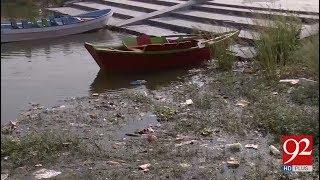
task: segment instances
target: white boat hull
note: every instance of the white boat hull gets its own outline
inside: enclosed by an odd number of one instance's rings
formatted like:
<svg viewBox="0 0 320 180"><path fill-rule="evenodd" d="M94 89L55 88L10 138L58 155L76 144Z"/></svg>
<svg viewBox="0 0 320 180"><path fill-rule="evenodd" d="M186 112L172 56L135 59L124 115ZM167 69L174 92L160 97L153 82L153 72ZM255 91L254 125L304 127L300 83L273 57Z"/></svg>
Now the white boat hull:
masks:
<svg viewBox="0 0 320 180"><path fill-rule="evenodd" d="M39 39L52 38L64 36L69 35L82 33L98 29L100 29L106 26L108 21L112 15L113 13L111 12L107 14L96 19L86 21L79 23L59 26L55 26L40 28L18 29L1 29L1 43L20 41L31 40Z"/></svg>

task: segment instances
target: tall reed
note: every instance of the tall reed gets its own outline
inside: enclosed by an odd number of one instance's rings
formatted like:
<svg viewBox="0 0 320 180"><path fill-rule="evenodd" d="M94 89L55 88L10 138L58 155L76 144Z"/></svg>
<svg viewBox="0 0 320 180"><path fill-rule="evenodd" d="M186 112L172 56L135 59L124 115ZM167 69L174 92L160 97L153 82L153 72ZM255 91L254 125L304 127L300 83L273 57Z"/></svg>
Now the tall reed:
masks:
<svg viewBox="0 0 320 180"><path fill-rule="evenodd" d="M293 16L278 16L268 23L267 26L259 31L260 33L259 37L254 37L258 40L255 40L254 45L257 51L257 55L255 59L261 66L263 68L269 73L274 73L278 66L279 67L284 66L291 62L293 62L295 59L293 55L301 46L301 42L299 38L300 33L302 25L301 21L297 17L292 15Z"/></svg>

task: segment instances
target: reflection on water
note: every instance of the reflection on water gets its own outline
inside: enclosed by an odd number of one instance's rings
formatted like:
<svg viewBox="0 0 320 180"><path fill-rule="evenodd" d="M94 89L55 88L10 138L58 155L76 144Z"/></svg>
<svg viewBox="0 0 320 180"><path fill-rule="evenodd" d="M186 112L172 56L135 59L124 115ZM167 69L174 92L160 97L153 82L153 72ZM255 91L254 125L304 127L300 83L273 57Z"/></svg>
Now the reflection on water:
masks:
<svg viewBox="0 0 320 180"><path fill-rule="evenodd" d="M150 89L154 89L160 86L169 85L172 81L177 81L186 74L186 69L180 69L144 74L116 75L101 71L91 56L83 46L83 42L90 42L102 44L118 44L125 35L103 30L95 32L52 39L1 44L1 124L16 119L19 113L27 108L30 102L39 103L45 107L49 107L64 103L63 100L72 97L77 97L86 96L94 92L100 93L109 90L116 90L122 88L132 88L131 81L138 80L147 80L145 86Z"/></svg>
<svg viewBox="0 0 320 180"><path fill-rule="evenodd" d="M44 39L27 41L1 44L1 59L5 59L16 58L16 56L23 56L28 57L45 55L49 55L53 52L61 51L65 55L76 53L74 50L78 51L79 46L84 49L83 46L84 42L98 42L102 44L106 43L110 45L110 40L117 40L111 43L115 43L120 42L120 39L118 38L119 34L113 34L106 30L98 30L100 31L88 33L75 35L73 35L51 39Z"/></svg>
<svg viewBox="0 0 320 180"><path fill-rule="evenodd" d="M88 95L89 88L99 70L99 68L90 55L83 46L84 41L90 42L110 44L119 43L124 34L113 33L107 30L99 30L101 31L52 39L46 39L34 41L29 41L1 44L1 122L2 124L16 118L20 111L27 107L29 102L39 103L45 106L52 106L56 104L61 100L71 97Z"/></svg>
<svg viewBox="0 0 320 180"><path fill-rule="evenodd" d="M90 89L91 93L100 93L105 91L106 90L114 90L116 89L132 87L134 85L130 85L130 82L137 80L146 80L145 87L152 90L160 86L164 86L168 85L172 82L176 81L180 81L181 77L185 75L188 71L185 69L174 69L176 70L172 70L142 74L131 74L127 75L123 74L124 75L118 74L111 74L102 70L98 72L96 77L93 82L90 86Z"/></svg>

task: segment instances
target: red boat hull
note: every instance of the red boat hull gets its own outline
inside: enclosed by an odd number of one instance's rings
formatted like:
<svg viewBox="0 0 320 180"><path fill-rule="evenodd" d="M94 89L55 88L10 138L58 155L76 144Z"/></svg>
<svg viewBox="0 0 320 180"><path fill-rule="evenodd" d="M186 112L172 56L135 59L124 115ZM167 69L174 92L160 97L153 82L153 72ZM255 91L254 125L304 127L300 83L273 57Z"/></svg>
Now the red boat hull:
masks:
<svg viewBox="0 0 320 180"><path fill-rule="evenodd" d="M191 66L200 64L204 61L210 60L212 56L208 48L192 48L187 50L181 51L169 51L164 53L160 51L161 52L143 53L124 53L108 52L101 50L97 50L91 45L86 43L85 47L96 61L100 68L109 72L138 72L155 71L172 68Z"/></svg>

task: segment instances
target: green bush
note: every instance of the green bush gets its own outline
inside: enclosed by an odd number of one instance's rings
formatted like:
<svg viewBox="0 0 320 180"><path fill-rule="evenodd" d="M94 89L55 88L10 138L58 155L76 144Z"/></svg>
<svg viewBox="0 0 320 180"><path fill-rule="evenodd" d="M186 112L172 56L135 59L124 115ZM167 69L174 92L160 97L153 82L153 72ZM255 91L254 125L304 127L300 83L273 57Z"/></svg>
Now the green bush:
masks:
<svg viewBox="0 0 320 180"><path fill-rule="evenodd" d="M261 66L263 68L269 73L274 73L277 67L281 67L287 65L295 60L293 54L300 48L301 44L299 37L301 28L301 21L294 16L279 16L271 22L267 24L268 27L260 31L261 35L258 38L254 43L256 49L258 54L257 55L256 60Z"/></svg>

